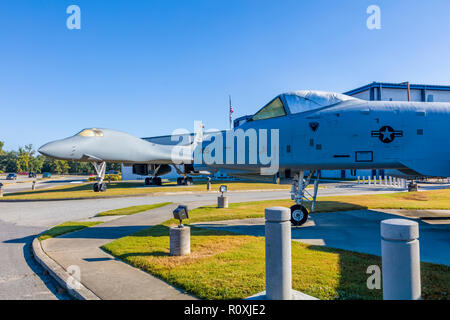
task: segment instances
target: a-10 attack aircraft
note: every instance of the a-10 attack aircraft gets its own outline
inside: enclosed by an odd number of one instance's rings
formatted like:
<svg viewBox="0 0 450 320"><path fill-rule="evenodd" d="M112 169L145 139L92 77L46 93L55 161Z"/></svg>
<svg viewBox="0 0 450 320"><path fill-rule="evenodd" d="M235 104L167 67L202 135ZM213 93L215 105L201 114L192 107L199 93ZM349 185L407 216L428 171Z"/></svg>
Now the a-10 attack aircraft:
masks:
<svg viewBox="0 0 450 320"><path fill-rule="evenodd" d="M291 222L297 226L306 222L309 213L302 202L311 201L314 208L319 182L320 170L349 169L395 169L412 176L450 177L450 103L395 102L389 101L367 101L336 93L305 90L281 94L273 99L244 123L231 130L220 131L203 138L202 134L197 134L193 144L181 147L193 153L175 160L187 163L193 172L206 168L211 170L225 169L229 175L244 176L273 175L283 171L285 176L292 177L292 198L296 204L291 207ZM124 133L102 129L100 137L94 137L92 143L88 142L91 137L82 134L45 145L38 151L56 158L98 162L111 161L157 165L173 163L173 146L152 144ZM315 175L313 195L305 191Z"/></svg>

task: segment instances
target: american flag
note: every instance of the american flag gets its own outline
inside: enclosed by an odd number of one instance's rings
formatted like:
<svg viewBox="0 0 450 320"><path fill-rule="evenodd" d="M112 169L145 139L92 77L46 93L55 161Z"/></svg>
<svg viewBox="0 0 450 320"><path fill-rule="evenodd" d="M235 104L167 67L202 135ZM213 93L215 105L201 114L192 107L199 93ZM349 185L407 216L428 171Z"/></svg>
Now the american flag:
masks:
<svg viewBox="0 0 450 320"><path fill-rule="evenodd" d="M231 99L231 94L229 97L229 103L230 107L229 111L230 129L232 126L232 115L234 111L232 106Z"/></svg>

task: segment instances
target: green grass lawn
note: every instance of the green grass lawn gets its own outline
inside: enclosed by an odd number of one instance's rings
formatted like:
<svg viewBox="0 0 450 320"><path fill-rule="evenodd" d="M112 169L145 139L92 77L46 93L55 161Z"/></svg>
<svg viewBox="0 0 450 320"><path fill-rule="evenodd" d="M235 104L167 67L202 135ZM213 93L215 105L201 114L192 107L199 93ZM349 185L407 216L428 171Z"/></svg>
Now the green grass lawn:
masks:
<svg viewBox="0 0 450 320"><path fill-rule="evenodd" d="M93 222L75 222L69 221L56 226L48 230L41 235L40 234L39 240L42 241L51 238L63 235L64 234L80 230L85 228L94 226L104 222L99 221Z"/></svg>
<svg viewBox="0 0 450 320"><path fill-rule="evenodd" d="M168 226L178 224L177 220L171 219L162 224L114 241L104 246L105 250L128 263L155 275L173 285L204 299L241 299L264 290L265 283L264 238L241 235L225 232L191 227L191 255L184 257L169 257L169 245ZM367 277L366 271L368 266L373 265L381 266L381 258L376 256L320 246L309 245L292 242L293 288L321 299L382 299L382 290L369 290L366 285ZM445 209L450 207L450 190L438 190L416 193L407 193L349 196L323 197L317 204L317 212L383 208ZM230 204L227 209L218 209L213 206L200 207L189 212L190 219L183 221L188 223L264 217L264 208L271 206L283 206L288 207L294 203L290 200L272 200ZM427 263L421 263L423 299L450 299L450 267Z"/></svg>
<svg viewBox="0 0 450 320"><path fill-rule="evenodd" d="M157 208L173 203L171 202L163 202L165 203L161 203L146 205L132 206L123 208L110 210L99 213L96 215L97 217L106 216L127 215L130 215L138 213Z"/></svg>
<svg viewBox="0 0 450 320"><path fill-rule="evenodd" d="M180 257L169 256L169 227L158 225L112 242L102 247L108 252L130 264L154 275L200 298L207 299L241 299L265 290L265 251L264 238L234 234L227 232L191 227L191 255ZM321 299L382 299L382 290L368 290L366 284L368 275L366 271L368 266L373 265L381 266L381 258L376 256L335 249L292 242L292 254L293 288ZM450 286L450 268L445 266L421 263L423 299L447 299Z"/></svg>
<svg viewBox="0 0 450 320"><path fill-rule="evenodd" d="M381 194L346 196L335 196L321 197L317 200L315 213L324 212L343 211L367 209L450 209L450 189L446 189L421 192ZM290 207L295 203L291 200L267 200L265 201L259 201L229 204L229 208L217 209L215 205L209 206L202 206L189 212L189 219L183 220L188 223L215 221L264 217L264 208L272 206L277 206ZM178 223L175 219L172 219L164 223L164 225L173 225ZM311 205L305 204L309 210Z"/></svg>
<svg viewBox="0 0 450 320"><path fill-rule="evenodd" d="M92 187L93 183L86 183L75 185L28 191L6 194L0 200L41 200L87 198L110 197L145 195L172 192L193 192L206 191L206 182L202 181L195 181L195 184L191 186L177 186L175 182L168 182L159 187L154 186L144 187L144 182L125 182L120 181L108 183L107 192L93 192ZM270 183L262 183L235 181L212 181L211 186L211 191L218 191L221 184L227 185L229 191L244 190L289 190L291 185L281 185Z"/></svg>

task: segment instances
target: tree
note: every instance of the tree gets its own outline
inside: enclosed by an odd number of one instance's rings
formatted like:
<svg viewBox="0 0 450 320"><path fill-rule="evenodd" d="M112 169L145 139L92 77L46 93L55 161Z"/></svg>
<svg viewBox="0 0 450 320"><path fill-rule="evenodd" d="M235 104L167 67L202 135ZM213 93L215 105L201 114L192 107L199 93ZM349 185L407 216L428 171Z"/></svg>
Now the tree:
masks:
<svg viewBox="0 0 450 320"><path fill-rule="evenodd" d="M38 157L34 157L31 159L30 166L30 170L34 172L41 173L45 157L41 155L36 156Z"/></svg>
<svg viewBox="0 0 450 320"><path fill-rule="evenodd" d="M9 151L11 152L4 152L0 157L0 170L4 172L16 172L17 170L17 165L16 167L17 159L17 153L13 151Z"/></svg>
<svg viewBox="0 0 450 320"><path fill-rule="evenodd" d="M24 172L29 171L30 161L30 156L29 154L24 148L20 147L19 148L18 156L16 162L17 171L20 172Z"/></svg>
<svg viewBox="0 0 450 320"><path fill-rule="evenodd" d="M55 173L60 174L66 174L69 172L70 166L69 166L67 161L63 160L56 160L55 163Z"/></svg>

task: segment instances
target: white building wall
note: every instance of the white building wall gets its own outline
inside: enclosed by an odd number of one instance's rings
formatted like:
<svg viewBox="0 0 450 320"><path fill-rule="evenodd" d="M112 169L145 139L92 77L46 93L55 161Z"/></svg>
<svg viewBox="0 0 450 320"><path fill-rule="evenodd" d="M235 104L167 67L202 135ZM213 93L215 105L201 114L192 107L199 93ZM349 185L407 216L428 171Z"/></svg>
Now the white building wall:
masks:
<svg viewBox="0 0 450 320"><path fill-rule="evenodd" d="M359 93L352 95L353 97L365 100L370 100L370 94L369 90L365 90L367 91L363 91Z"/></svg>
<svg viewBox="0 0 450 320"><path fill-rule="evenodd" d="M449 91L431 90L426 90L426 97L427 101L432 102L450 102L450 93ZM432 98L432 101L429 101L430 98Z"/></svg>

